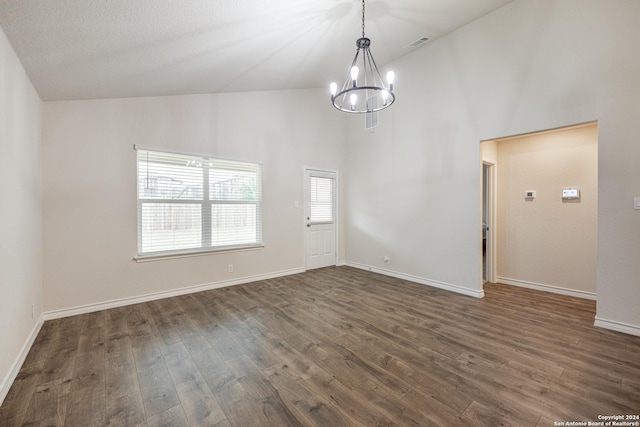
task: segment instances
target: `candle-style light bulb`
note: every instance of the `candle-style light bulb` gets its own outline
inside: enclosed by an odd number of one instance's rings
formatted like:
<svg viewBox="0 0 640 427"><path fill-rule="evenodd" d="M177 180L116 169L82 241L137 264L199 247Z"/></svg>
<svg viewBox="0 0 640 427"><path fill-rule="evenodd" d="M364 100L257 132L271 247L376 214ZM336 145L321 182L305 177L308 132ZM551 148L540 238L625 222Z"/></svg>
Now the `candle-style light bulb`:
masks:
<svg viewBox="0 0 640 427"><path fill-rule="evenodd" d="M337 91L337 84L334 82L333 81L330 85L330 92L333 98L336 95Z"/></svg>
<svg viewBox="0 0 640 427"><path fill-rule="evenodd" d="M356 86L356 82L359 74L359 69L357 66L353 66L351 69L351 76L353 83L354 88Z"/></svg>
<svg viewBox="0 0 640 427"><path fill-rule="evenodd" d="M395 77L395 73L393 71L389 71L386 76L387 76L387 81L390 86L392 86L394 82Z"/></svg>
<svg viewBox="0 0 640 427"><path fill-rule="evenodd" d="M357 95L355 94L351 94L350 99L351 105L351 109L354 110L355 110L355 106L357 101Z"/></svg>
<svg viewBox="0 0 640 427"><path fill-rule="evenodd" d="M383 90L382 93L381 93L384 105L386 105L388 101L389 93L387 90Z"/></svg>

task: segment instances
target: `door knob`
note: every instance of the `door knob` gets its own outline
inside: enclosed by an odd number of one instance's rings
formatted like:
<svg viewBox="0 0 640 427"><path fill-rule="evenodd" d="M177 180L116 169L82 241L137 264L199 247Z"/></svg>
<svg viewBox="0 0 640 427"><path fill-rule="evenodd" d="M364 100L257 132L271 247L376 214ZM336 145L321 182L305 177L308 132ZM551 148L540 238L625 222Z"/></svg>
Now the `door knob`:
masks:
<svg viewBox="0 0 640 427"><path fill-rule="evenodd" d="M311 227L311 223L307 223L306 225L307 227Z"/></svg>

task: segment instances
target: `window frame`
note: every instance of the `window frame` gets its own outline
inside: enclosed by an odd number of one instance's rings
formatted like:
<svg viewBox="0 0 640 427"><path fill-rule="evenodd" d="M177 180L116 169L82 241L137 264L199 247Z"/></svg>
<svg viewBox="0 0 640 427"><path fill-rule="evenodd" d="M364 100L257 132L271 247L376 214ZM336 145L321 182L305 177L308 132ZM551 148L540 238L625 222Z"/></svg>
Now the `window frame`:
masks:
<svg viewBox="0 0 640 427"><path fill-rule="evenodd" d="M263 214L262 210L263 202L263 191L262 187L263 175L263 164L260 162L227 158L205 154L182 152L153 148L142 147L134 145L136 168L135 184L136 188L136 242L137 248L136 255L133 259L138 262L161 259L197 256L218 253L252 250L264 248L262 226ZM170 156L184 156L196 158L206 164L217 161L224 162L236 162L256 169L258 182L257 187L258 196L256 200L216 200L210 198L210 170L215 170L215 167L203 167L202 188L203 194L201 199L180 199L140 198L140 165L139 152L147 152ZM185 248L142 252L142 222L143 204L200 205L201 216L200 221L201 237L200 246ZM212 207L226 205L253 205L256 209L256 242L246 243L236 243L220 245L212 245ZM208 221L208 227L204 223Z"/></svg>

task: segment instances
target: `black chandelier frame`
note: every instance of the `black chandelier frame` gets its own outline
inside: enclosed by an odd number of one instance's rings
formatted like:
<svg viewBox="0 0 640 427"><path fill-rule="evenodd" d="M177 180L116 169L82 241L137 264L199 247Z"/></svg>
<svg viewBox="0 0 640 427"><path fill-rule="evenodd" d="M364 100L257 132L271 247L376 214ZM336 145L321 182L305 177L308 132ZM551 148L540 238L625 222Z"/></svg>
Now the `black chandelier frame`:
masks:
<svg viewBox="0 0 640 427"><path fill-rule="evenodd" d="M351 113L370 113L380 111L392 105L395 100L395 95L393 91L393 71L387 74L388 85L386 86L370 50L371 40L365 36L365 0L362 0L362 37L356 41L357 50L346 78L339 92L336 83L331 84L331 101L334 107L341 111ZM358 86L358 77L363 84ZM378 98L382 98L382 102L380 103Z"/></svg>

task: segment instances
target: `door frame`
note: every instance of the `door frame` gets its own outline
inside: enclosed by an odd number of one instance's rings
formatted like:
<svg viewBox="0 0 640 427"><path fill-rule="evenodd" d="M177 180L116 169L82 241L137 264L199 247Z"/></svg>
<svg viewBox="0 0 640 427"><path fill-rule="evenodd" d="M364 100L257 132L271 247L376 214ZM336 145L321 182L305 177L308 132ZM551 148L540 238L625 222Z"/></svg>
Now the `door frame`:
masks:
<svg viewBox="0 0 640 427"><path fill-rule="evenodd" d="M331 174L335 175L334 188L334 240L335 266L340 265L339 261L339 254L338 250L339 246L339 223L340 219L339 190L339 174L338 170L324 168L304 166L303 169L303 208L302 223L304 238L303 260L304 270L308 272L307 258L308 240L307 223L306 219L308 215L307 197L309 197L307 183L307 174L310 172L317 172Z"/></svg>
<svg viewBox="0 0 640 427"><path fill-rule="evenodd" d="M497 225L496 212L497 208L496 204L497 200L496 196L497 192L496 168L496 164L486 161L482 161L482 193L484 193L485 179L487 188L486 205L486 220L487 224L485 256L486 272L486 281L496 283L496 255L497 251L496 232L496 223ZM482 254L482 232L481 230L480 236L481 266L480 275L482 284L485 282L483 271ZM484 194L481 198L481 208L480 229L482 230L482 219L484 208ZM485 172L485 166L487 166L486 175Z"/></svg>

